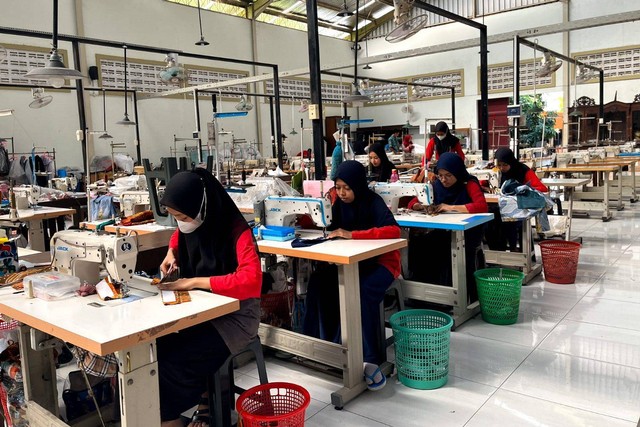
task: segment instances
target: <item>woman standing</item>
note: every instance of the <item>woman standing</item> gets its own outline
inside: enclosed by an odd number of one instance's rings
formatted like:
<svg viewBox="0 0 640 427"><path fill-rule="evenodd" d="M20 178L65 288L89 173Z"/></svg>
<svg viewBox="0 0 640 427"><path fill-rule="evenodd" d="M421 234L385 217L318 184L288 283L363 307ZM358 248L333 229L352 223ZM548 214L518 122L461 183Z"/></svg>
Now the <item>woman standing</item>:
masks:
<svg viewBox="0 0 640 427"><path fill-rule="evenodd" d="M465 158L459 139L450 133L448 126L444 121L440 121L435 126L435 137L432 137L429 141L426 148L424 161L423 163L426 167L428 169L435 150L436 162L443 153L450 152L457 153L463 161Z"/></svg>
<svg viewBox="0 0 640 427"><path fill-rule="evenodd" d="M260 315L259 301L262 277L259 259L254 239L246 221L219 182L206 170L198 168L192 171L178 173L168 183L163 197L160 202L177 221L178 228L171 238L167 254L160 267L165 275L179 268L180 278L172 282L158 284L160 290L187 290L200 289L239 299L240 310L157 339L161 416L163 427L182 426L180 414L200 402L198 410L194 413L190 426L208 425L209 410L206 395L206 378L217 370L231 353L237 352L246 346L257 334Z"/></svg>

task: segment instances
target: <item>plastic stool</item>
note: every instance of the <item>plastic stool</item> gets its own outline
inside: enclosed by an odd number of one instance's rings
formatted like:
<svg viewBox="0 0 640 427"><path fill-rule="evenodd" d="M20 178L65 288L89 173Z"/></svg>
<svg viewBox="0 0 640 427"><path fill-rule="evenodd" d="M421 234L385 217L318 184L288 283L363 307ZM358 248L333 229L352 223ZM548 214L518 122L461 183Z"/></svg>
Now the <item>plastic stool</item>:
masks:
<svg viewBox="0 0 640 427"><path fill-rule="evenodd" d="M260 384L265 384L268 382L265 362L260 339L257 335L245 348L238 352L230 355L225 361L218 371L208 378L208 390L210 414L210 425L216 427L231 427L231 412L235 405L235 394L241 394L246 390L234 384L234 361L236 357L249 352L253 353L256 363L260 380Z"/></svg>

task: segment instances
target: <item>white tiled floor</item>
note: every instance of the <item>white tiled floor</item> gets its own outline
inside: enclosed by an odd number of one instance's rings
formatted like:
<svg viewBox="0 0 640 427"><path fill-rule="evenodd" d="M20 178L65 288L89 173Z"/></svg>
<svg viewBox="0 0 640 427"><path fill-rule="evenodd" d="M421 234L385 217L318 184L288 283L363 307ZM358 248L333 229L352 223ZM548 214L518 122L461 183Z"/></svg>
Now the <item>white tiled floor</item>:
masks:
<svg viewBox="0 0 640 427"><path fill-rule="evenodd" d="M303 386L311 393L312 401L306 412L306 426L376 427L381 426L580 426L635 427L640 419L640 206L627 204L625 211L615 212L612 221L604 223L597 217L574 220L573 235L583 237L583 243L576 283L572 285L554 285L538 277L523 288L518 323L506 327L486 324L479 316L467 322L451 334L450 374L447 385L437 390L415 390L400 384L395 377L389 378L386 388L378 392L365 392L338 412L330 403L330 394L342 385L336 377L303 367L290 361L267 358L269 381L293 382ZM237 370L236 382L243 387L258 385L257 373L251 364Z"/></svg>
<svg viewBox="0 0 640 427"><path fill-rule="evenodd" d="M574 220L573 236L584 238L576 283L572 285L554 285L538 277L523 288L518 323L507 326L489 325L478 317L467 322L451 334L450 372L448 383L440 389L425 391L412 389L400 384L394 376L381 392L366 392L339 411L330 404L330 393L340 387L339 379L272 357L266 362L270 381L285 381L298 383L310 391L312 402L306 413L308 426L469 426L619 426L636 427L640 419L640 206L627 204L625 211L615 212L611 222L604 223L594 214L592 218ZM239 381L246 386L257 385L257 372L245 369Z"/></svg>

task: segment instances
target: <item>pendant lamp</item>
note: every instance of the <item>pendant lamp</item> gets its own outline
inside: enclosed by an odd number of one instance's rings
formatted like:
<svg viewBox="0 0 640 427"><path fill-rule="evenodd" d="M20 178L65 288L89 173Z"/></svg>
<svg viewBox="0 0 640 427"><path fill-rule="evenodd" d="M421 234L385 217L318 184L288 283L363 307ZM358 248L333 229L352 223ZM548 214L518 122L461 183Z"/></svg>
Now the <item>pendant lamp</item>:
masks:
<svg viewBox="0 0 640 427"><path fill-rule="evenodd" d="M200 33L200 40L196 42L195 41L195 45L200 46L206 46L210 44L210 43L205 40L203 34L201 16L200 0L198 0L197 8L198 10L198 14Z"/></svg>
<svg viewBox="0 0 640 427"><path fill-rule="evenodd" d="M42 68L35 68L29 71L25 76L34 79L46 79L54 87L58 88L63 86L66 79L78 80L86 77L77 70L66 68L57 50L58 38L58 0L53 0L53 34L52 47L49 58L48 64Z"/></svg>
<svg viewBox="0 0 640 427"><path fill-rule="evenodd" d="M112 139L113 137L107 132L106 119L106 92L103 88L102 94L103 100L103 130L104 130L103 134L99 136L99 139Z"/></svg>
<svg viewBox="0 0 640 427"><path fill-rule="evenodd" d="M129 119L128 112L128 103L127 80L127 46L125 45L123 46L124 54L124 111L124 116L121 120L115 123L122 125L135 125L135 123Z"/></svg>
<svg viewBox="0 0 640 427"><path fill-rule="evenodd" d="M288 134L292 135L296 135L298 134L295 129L294 122L295 122L294 111L294 107L295 101L293 97L292 98L291 110L292 120L292 129L290 133Z"/></svg>

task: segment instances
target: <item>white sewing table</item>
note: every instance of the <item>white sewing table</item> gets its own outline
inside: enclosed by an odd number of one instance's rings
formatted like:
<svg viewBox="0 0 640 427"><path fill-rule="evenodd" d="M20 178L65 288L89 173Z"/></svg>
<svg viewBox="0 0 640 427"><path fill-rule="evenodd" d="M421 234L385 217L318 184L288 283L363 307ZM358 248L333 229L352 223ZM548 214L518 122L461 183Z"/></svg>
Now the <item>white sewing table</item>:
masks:
<svg viewBox="0 0 640 427"><path fill-rule="evenodd" d="M522 237L521 248L522 252L512 252L504 250L494 250L488 249L484 251L486 263L521 268L524 275L523 284L525 284L542 272L542 264L538 262L533 262L534 252L533 247L532 224L531 225L532 216L522 220L516 220L512 219L511 221L522 221L522 228L523 232ZM488 204L498 204L500 195L485 193L484 196ZM505 222L510 219L501 219Z"/></svg>
<svg viewBox="0 0 640 427"><path fill-rule="evenodd" d="M261 323L259 332L262 344L310 359L342 370L344 387L331 395L331 403L339 409L367 389L363 376L363 359L358 262L384 254L407 246L407 240L401 239L352 240L337 239L302 248L291 248L291 241L282 242L267 240L258 241L259 252L265 254L273 254L338 264L341 332L342 344L337 344ZM307 238L319 237L318 233L302 232L302 237Z"/></svg>
<svg viewBox="0 0 640 427"><path fill-rule="evenodd" d="M76 212L75 209L67 208L60 208L39 206L35 209L17 209L17 219L11 221L10 214L0 215L0 225L10 227L14 227L20 223L27 223L29 236L28 239L31 249L42 252L48 250L45 243L45 228L43 225L43 220L52 219L57 218L61 216L72 215Z"/></svg>
<svg viewBox="0 0 640 427"><path fill-rule="evenodd" d="M487 213L464 214L460 213L444 213L434 216L428 215L422 212L406 212L394 215L397 223L402 227L451 230L451 249L452 287L407 280L401 281L405 297L452 306L453 310L454 328L479 313L480 308L478 302L467 304L466 264L464 234L465 231L489 222L494 218L493 214Z"/></svg>
<svg viewBox="0 0 640 427"><path fill-rule="evenodd" d="M115 351L119 362L118 382L120 389L121 409L121 425L128 427L160 426L160 416L156 351L156 338L172 333L235 311L239 308L238 300L202 291L190 291L192 301L187 303L165 306L157 289L150 284L150 280L136 277L130 284L133 294L140 298L128 300L101 301L96 294L88 297L72 297L56 301L26 298L24 292L17 292L11 287L0 288L0 313L22 323L20 330L20 344L27 414L30 427L41 426L54 427L67 425L57 417L59 413L56 386L57 380L52 349L47 343L48 335L61 339L100 355L106 355Z"/></svg>
<svg viewBox="0 0 640 427"><path fill-rule="evenodd" d="M586 185L591 181L590 179L570 178L544 178L540 181L548 187L560 187L564 189L565 201L568 202L566 223L565 230L565 240L570 240L570 234L573 211L573 196L575 188Z"/></svg>

